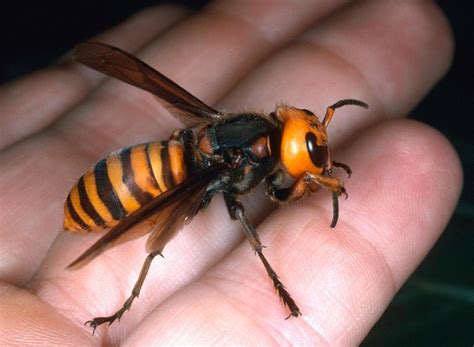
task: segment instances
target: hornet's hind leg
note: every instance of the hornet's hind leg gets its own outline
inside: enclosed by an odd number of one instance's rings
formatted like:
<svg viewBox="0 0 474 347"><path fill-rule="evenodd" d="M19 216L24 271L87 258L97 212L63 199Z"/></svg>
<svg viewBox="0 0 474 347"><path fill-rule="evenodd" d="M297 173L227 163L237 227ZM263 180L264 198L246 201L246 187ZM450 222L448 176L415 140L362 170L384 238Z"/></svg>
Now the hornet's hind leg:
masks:
<svg viewBox="0 0 474 347"><path fill-rule="evenodd" d="M90 320L85 323L85 325L89 325L93 330L93 334L98 326L102 324L107 323L110 325L116 320L121 318L125 311L129 310L135 298L139 296L140 291L145 279L153 259L157 255L162 254L159 252L154 252L149 254L145 260L137 280L131 294L128 298L124 303L121 309L120 309L111 316L103 317L97 317Z"/></svg>
<svg viewBox="0 0 474 347"><path fill-rule="evenodd" d="M263 247L261 243L255 228L250 223L244 213L244 209L241 203L235 199L231 194L224 194L225 199L228 211L232 219L239 221L243 228L246 237L255 252L261 260L265 268L273 283L273 285L284 304L288 307L291 312L287 319L291 316L297 317L301 314L300 310L291 296L280 281L277 275L270 265L266 258L264 256L262 252Z"/></svg>

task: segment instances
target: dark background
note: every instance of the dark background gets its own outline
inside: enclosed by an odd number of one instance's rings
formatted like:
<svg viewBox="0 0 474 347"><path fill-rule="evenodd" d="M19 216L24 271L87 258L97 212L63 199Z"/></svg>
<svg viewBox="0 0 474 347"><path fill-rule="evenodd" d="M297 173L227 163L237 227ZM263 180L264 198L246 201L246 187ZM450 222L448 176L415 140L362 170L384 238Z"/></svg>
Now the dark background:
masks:
<svg viewBox="0 0 474 347"><path fill-rule="evenodd" d="M365 340L364 345L405 345L456 345L473 346L474 340L474 145L473 127L471 119L474 115L474 29L471 12L460 6L461 2L445 0L438 2L449 19L455 35L456 51L452 68L447 75L418 106L411 114L411 118L420 120L433 126L446 135L453 144L461 157L465 178L463 193L454 215L441 239L418 269L399 292L383 316ZM88 0L75 2L64 1L59 3L49 1L27 2L22 1L10 2L8 8L3 6L0 16L0 25L2 36L2 52L0 56L0 84L9 80L48 65L74 45L120 22L139 9L164 1L98 1ZM207 1L182 1L169 1L192 6L197 9Z"/></svg>

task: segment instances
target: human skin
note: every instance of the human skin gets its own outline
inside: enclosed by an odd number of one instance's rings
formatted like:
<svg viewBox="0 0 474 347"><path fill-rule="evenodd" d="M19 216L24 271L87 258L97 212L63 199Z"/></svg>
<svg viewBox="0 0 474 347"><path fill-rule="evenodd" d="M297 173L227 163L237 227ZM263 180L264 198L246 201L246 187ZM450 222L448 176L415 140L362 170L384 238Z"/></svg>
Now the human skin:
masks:
<svg viewBox="0 0 474 347"><path fill-rule="evenodd" d="M329 192L321 191L286 207L274 208L260 191L242 200L265 246L264 253L301 309L302 317L283 319L289 314L278 298L263 267L245 239L238 223L230 221L221 197L215 198L210 207L201 213L164 249L164 258L155 259L139 298L119 322L98 328L94 336L82 323L94 317L113 314L129 295L145 257L144 238L107 251L81 270L69 271L64 268L101 235L81 235L62 232L62 205L72 184L86 170L105 155L123 146L166 138L180 125L150 94L73 63L65 56L61 63L0 87L0 344L94 345L99 344L145 345L158 344L282 344L357 345L364 339L399 289L436 242L453 212L463 182L459 160L449 142L437 131L421 123L403 119L448 69L454 49L449 25L435 3L415 0L344 3L340 1L305 2L275 1L272 6L251 1L219 1L194 14L177 7L159 7L146 10L94 39L131 51L207 103L219 109L234 111L248 110L270 112L279 104L285 103L324 115L325 108L341 98L355 98L370 104L369 110L348 106L337 110L327 132L333 159L351 165L353 176L345 180L350 199L340 201L340 219L335 229L331 229L332 206Z"/></svg>

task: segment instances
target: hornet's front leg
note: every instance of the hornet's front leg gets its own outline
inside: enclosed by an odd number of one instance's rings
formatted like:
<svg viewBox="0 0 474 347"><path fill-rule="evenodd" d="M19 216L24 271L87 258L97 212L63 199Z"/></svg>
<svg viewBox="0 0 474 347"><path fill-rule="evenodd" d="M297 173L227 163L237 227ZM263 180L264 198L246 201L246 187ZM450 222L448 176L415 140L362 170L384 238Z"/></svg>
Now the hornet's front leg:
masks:
<svg viewBox="0 0 474 347"><path fill-rule="evenodd" d="M300 310L293 299L283 285L265 257L264 256L262 251L263 247L261 243L255 228L250 223L244 213L243 205L239 201L238 202L232 194L225 193L224 196L227 207L230 217L234 220L238 220L242 226L246 237L255 252L261 260L265 268L273 283L273 285L284 304L288 307L291 312L287 319L291 316L297 317L301 314Z"/></svg>
<svg viewBox="0 0 474 347"><path fill-rule="evenodd" d="M267 178L266 183L267 194L271 197L272 200L279 202L289 202L296 201L303 197L308 190L308 187L311 191L315 191L319 189L319 185L308 185L303 175L297 178L291 186L287 187L283 187L283 179L284 175L283 172L279 170L274 173Z"/></svg>
<svg viewBox="0 0 474 347"><path fill-rule="evenodd" d="M311 174L312 173L307 173L304 175L306 181L311 184L317 184L331 191L332 192L333 208L333 217L330 226L332 229L336 226L338 219L339 213L339 209L338 198L341 194L345 195L347 200L347 193L343 185L343 181L339 179L328 176Z"/></svg>
<svg viewBox="0 0 474 347"><path fill-rule="evenodd" d="M285 188L281 188L283 181L283 174L281 171L277 171L267 179L266 183L267 187L267 192L274 201L285 202L295 201L301 198L308 191L317 191L320 187L324 187L332 192L333 204L333 218L330 226L334 228L337 223L339 213L338 196L345 193L347 199L347 193L343 185L343 181L339 179L323 175L309 173L307 172L295 179L294 183L289 187ZM343 168L349 174L351 169L346 165L338 163L334 166Z"/></svg>
<svg viewBox="0 0 474 347"><path fill-rule="evenodd" d="M348 178L350 178L352 174L352 171L350 167L346 164L340 162L332 161L332 166L335 167L340 168L344 170L348 176Z"/></svg>

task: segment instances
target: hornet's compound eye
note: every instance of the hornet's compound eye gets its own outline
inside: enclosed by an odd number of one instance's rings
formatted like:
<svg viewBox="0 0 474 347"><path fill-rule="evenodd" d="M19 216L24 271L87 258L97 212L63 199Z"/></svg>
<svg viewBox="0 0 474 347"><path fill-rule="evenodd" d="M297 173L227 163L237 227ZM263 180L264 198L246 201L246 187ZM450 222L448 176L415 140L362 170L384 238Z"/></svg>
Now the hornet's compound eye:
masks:
<svg viewBox="0 0 474 347"><path fill-rule="evenodd" d="M317 145L317 138L315 134L311 132L308 132L305 137L308 150L311 160L314 165L319 168L323 168L327 162L328 158L328 147L325 145L321 146Z"/></svg>

